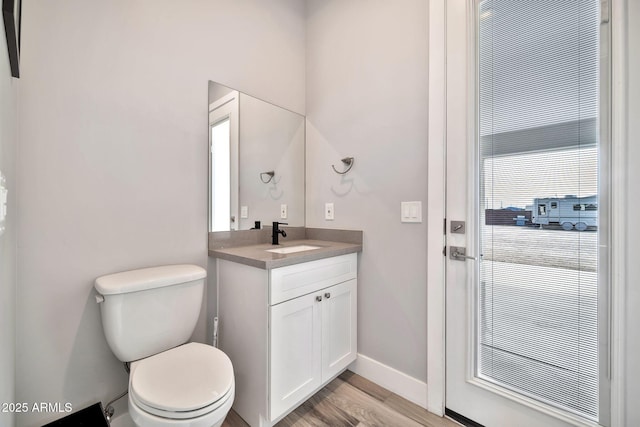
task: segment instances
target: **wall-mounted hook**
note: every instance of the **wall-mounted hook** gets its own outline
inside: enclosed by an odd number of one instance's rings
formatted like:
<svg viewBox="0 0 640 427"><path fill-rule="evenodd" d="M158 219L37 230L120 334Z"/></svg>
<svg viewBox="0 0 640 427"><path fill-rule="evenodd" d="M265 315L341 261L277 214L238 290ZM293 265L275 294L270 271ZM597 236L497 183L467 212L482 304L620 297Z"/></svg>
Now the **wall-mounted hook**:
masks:
<svg viewBox="0 0 640 427"><path fill-rule="evenodd" d="M343 172L337 170L333 164L332 166L333 170L337 173L343 175L341 174L345 174L350 171L353 166L354 162L354 157L347 157L340 160L345 164L346 168Z"/></svg>
<svg viewBox="0 0 640 427"><path fill-rule="evenodd" d="M261 173L260 174L260 178L263 183L269 183L273 179L275 172L273 171L269 171ZM268 178L263 177L266 175Z"/></svg>

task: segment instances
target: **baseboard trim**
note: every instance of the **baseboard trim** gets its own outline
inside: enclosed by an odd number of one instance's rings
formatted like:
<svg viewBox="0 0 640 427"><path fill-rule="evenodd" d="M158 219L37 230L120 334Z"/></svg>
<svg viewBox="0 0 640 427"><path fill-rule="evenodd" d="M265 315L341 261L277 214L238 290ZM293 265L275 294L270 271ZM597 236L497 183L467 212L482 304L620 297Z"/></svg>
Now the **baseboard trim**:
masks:
<svg viewBox="0 0 640 427"><path fill-rule="evenodd" d="M427 384L412 377L393 368L364 355L358 353L357 359L347 368L355 373L377 384L426 409L427 405Z"/></svg>

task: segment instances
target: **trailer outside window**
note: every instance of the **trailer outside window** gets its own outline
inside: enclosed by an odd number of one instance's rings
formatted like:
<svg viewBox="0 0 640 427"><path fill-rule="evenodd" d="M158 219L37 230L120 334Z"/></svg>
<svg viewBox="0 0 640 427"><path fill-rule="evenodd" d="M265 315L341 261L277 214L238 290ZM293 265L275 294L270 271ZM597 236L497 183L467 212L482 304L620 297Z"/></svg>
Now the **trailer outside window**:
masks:
<svg viewBox="0 0 640 427"><path fill-rule="evenodd" d="M557 202L551 202L551 209L556 209L558 207Z"/></svg>
<svg viewBox="0 0 640 427"><path fill-rule="evenodd" d="M546 214L546 206L545 204L542 204L538 205L538 215L541 216L545 216ZM574 208L575 210L575 207Z"/></svg>

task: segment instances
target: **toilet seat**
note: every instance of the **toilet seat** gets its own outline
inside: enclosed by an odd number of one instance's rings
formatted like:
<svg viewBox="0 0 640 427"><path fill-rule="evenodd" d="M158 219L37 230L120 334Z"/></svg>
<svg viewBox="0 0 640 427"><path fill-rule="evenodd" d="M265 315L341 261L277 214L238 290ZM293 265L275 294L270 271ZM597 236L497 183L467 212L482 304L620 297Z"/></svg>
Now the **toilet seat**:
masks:
<svg viewBox="0 0 640 427"><path fill-rule="evenodd" d="M217 409L233 396L234 383L233 370L230 360L223 352L211 346L198 343L189 343L132 363L131 367L129 391L132 399L139 408L149 413L163 418L182 419L199 417Z"/></svg>

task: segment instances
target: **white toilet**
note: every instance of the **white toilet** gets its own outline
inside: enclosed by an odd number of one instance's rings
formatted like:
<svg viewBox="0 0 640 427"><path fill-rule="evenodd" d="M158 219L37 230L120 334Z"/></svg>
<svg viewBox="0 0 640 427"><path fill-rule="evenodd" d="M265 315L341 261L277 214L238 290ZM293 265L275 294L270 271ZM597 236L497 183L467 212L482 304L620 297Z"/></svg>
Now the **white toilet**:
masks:
<svg viewBox="0 0 640 427"><path fill-rule="evenodd" d="M206 270L194 265L171 265L123 272L100 277L94 282L101 308L103 327L109 346L120 361L130 362L129 393L129 413L135 424L141 427L216 427L221 425L234 401L235 385L233 368L230 360L223 352L211 346L198 343L186 343L192 334L199 316L203 295L203 287Z"/></svg>

